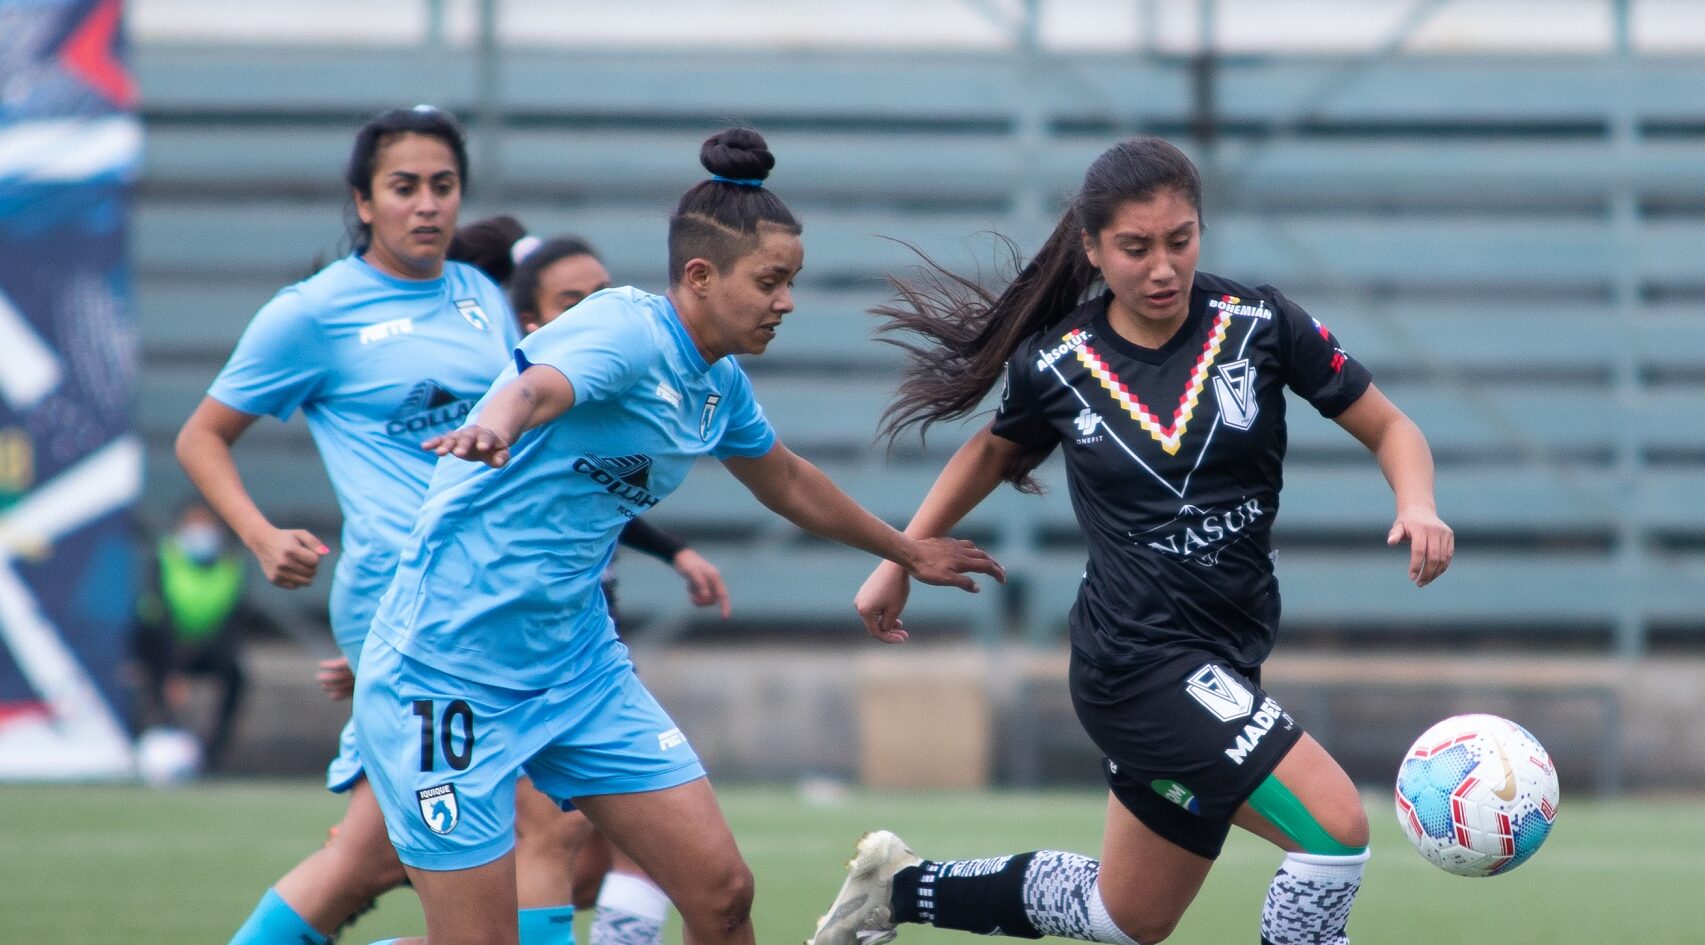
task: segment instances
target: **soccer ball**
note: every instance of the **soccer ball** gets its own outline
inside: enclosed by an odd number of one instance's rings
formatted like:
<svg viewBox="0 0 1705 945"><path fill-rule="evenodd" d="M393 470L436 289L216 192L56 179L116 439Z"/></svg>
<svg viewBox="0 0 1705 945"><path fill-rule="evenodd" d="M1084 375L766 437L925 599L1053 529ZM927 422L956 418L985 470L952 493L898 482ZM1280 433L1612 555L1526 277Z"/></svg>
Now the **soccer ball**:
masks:
<svg viewBox="0 0 1705 945"><path fill-rule="evenodd" d="M172 787L192 780L200 774L203 761L203 753L199 742L193 734L178 728L164 726L147 729L137 741L135 755L137 772L143 783L156 788Z"/></svg>
<svg viewBox="0 0 1705 945"><path fill-rule="evenodd" d="M1511 871L1535 854L1550 833L1558 812L1560 784L1546 749L1523 727L1494 715L1477 714L1449 717L1426 730L1409 749L1400 765L1395 792L1397 818L1406 836L1424 858L1449 873L1473 877L1497 875Z"/></svg>

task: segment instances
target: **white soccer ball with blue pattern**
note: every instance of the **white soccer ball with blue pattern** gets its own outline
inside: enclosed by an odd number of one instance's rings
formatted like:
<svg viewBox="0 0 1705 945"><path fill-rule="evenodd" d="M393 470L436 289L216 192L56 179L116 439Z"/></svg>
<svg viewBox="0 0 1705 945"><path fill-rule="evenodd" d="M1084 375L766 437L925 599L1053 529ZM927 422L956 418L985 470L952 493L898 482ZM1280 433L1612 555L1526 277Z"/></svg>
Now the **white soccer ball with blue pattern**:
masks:
<svg viewBox="0 0 1705 945"><path fill-rule="evenodd" d="M1509 872L1530 858L1542 846L1556 820L1560 795L1557 775L1547 751L1523 727L1495 715L1476 714L1449 717L1422 733L1403 758L1396 784L1396 814L1404 833L1424 858L1449 873L1472 877L1491 876Z"/></svg>

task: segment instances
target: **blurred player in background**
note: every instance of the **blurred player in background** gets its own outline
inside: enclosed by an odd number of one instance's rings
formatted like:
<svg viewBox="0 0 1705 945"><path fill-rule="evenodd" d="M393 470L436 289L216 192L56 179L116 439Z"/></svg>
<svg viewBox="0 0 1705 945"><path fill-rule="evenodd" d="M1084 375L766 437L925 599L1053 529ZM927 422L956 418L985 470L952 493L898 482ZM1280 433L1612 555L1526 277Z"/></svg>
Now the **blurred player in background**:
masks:
<svg viewBox="0 0 1705 945"><path fill-rule="evenodd" d="M258 560L268 580L287 589L310 584L330 547L306 530L277 527L256 507L233 460L232 447L258 417L303 411L338 499L344 523L342 548L330 595L332 633L349 664L356 667L375 606L395 567L397 550L417 514L435 459L419 448L423 438L457 427L510 357L519 335L499 289L474 267L446 261L468 172L463 131L449 114L425 107L381 113L358 131L344 178L354 199L353 253L283 291L258 312L205 398L178 434L177 454L192 481ZM233 945L318 945L378 895L406 880L362 770L351 727L346 724L338 757L328 769L328 788L350 794L349 809L327 843L285 874L263 898L232 940ZM519 921L531 944L570 942L573 918L565 876L554 898L529 902Z"/></svg>
<svg viewBox="0 0 1705 945"><path fill-rule="evenodd" d="M420 896L433 945L510 945L514 940L514 781L520 773L557 801L570 801L660 884L681 914L687 943L751 942L752 881L694 751L635 675L613 628L599 581L624 523L674 491L698 457L713 454L768 507L806 530L897 561L925 582L975 588L966 571L1001 575L999 565L969 542L907 539L860 507L817 469L779 444L732 353L762 354L792 306L791 284L804 258L798 221L762 183L775 161L756 131L732 128L705 141L700 159L713 176L685 193L669 223L670 289L666 298L627 288L607 291L527 337L466 426L428 442L437 453L466 460L441 462L369 635L356 688L356 729L390 833Z"/></svg>
<svg viewBox="0 0 1705 945"><path fill-rule="evenodd" d="M1081 192L1044 247L999 296L937 269L903 283L887 327L923 339L888 417L887 432L969 414L997 383L1004 383L995 417L951 458L906 530L915 538L943 534L1004 481L1035 492L1030 473L1053 449L1063 449L1074 510L1091 549L1071 620L1070 690L1079 719L1104 756L1110 790L1101 860L1053 850L972 861L922 861L891 833L863 837L843 889L810 945L871 945L894 938L895 923L914 922L987 934L1152 945L1168 936L1200 889L1233 823L1273 843L1287 854L1268 892L1259 934L1266 945L1333 945L1347 941L1346 922L1367 859L1368 823L1355 787L1333 758L1260 688L1260 668L1275 641L1280 611L1269 534L1277 506L1285 444L1284 389L1288 387L1372 450L1396 497L1388 543L1409 542L1409 579L1423 587L1447 569L1454 537L1435 512L1432 458L1425 439L1321 324L1271 286L1248 287L1196 270L1202 226L1200 177L1186 156L1159 138L1137 138L1109 149L1090 166ZM908 577L885 563L869 578L854 602L871 635L902 643Z"/></svg>
<svg viewBox="0 0 1705 945"><path fill-rule="evenodd" d="M523 777L518 788L517 861L540 863L555 860L571 870L575 907L597 906L591 928L590 945L659 945L669 904L664 892L635 862L615 848L576 811L551 818L556 806ZM451 246L450 257L476 265L508 290L509 302L523 334L529 334L558 317L594 293L612 286L610 275L592 246L576 236L562 236L541 240L530 235L514 216L496 216L462 226ZM732 614L729 597L719 570L679 538L637 516L626 521L618 542L669 563L687 581L690 600L700 606L718 605L725 620ZM603 573L602 587L612 618L620 628L614 561ZM524 868L516 876L524 901L532 878Z"/></svg>

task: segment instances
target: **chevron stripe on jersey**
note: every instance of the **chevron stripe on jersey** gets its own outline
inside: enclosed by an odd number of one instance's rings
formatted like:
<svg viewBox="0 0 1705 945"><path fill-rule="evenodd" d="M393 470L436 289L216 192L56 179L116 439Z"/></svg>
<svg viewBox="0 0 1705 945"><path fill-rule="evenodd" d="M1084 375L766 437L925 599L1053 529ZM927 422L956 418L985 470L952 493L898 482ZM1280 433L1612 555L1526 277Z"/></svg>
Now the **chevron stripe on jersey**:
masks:
<svg viewBox="0 0 1705 945"><path fill-rule="evenodd" d="M1155 440L1168 455L1176 455L1215 361L1227 336L1231 318L1228 312L1221 310L1216 317L1208 337L1192 371L1169 426L1163 426L1156 415L1135 396L1089 345L1083 345L1075 351L1078 360L1125 411Z"/></svg>

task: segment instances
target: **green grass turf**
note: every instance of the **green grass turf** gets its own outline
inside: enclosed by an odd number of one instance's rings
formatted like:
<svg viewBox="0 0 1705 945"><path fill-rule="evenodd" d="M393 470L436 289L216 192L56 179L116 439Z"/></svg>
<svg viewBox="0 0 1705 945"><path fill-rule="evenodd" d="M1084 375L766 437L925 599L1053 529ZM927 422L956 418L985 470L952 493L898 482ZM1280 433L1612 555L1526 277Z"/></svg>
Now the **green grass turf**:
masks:
<svg viewBox="0 0 1705 945"><path fill-rule="evenodd" d="M341 802L307 782L233 781L162 792L135 787L0 786L0 807L9 815L0 835L0 942L39 945L222 945L269 883L316 845L341 812ZM1508 876L1477 881L1447 876L1425 863L1403 842L1383 793L1368 798L1375 829L1374 856L1350 926L1356 943L1420 943L1697 945L1705 940L1705 806L1698 799L1601 801L1565 798L1557 830L1534 860ZM879 825L896 830L924 855L947 858L1050 848L1096 852L1104 800L1091 790L1062 793L853 793L835 806L808 806L793 791L729 787L719 792L731 823L758 880L755 924L759 943L794 943L803 939L840 884L841 866L861 831ZM1262 897L1278 856L1260 842L1236 835L1172 941L1180 943L1253 943ZM418 908L410 892L391 893L343 939L347 945L421 932ZM901 943L972 942L963 935L908 925ZM673 924L666 940L680 941Z"/></svg>

